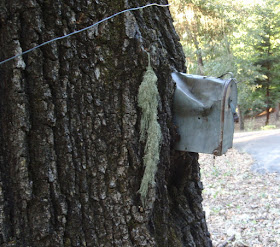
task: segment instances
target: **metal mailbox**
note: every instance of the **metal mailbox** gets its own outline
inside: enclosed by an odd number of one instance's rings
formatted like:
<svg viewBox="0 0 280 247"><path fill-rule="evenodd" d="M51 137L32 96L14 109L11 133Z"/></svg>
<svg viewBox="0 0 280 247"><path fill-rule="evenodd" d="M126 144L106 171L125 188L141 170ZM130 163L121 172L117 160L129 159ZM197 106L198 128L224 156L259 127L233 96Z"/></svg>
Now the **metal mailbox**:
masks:
<svg viewBox="0 0 280 247"><path fill-rule="evenodd" d="M231 79L225 80L218 78L195 75L191 75L182 73L175 72L172 73L172 77L176 84L176 88L174 98L174 121L178 128L178 132L180 135L180 139L175 146L176 150L194 152L207 153L217 155L223 155L232 145L234 129L234 121L238 119L235 111L237 103L237 88L235 79Z"/></svg>

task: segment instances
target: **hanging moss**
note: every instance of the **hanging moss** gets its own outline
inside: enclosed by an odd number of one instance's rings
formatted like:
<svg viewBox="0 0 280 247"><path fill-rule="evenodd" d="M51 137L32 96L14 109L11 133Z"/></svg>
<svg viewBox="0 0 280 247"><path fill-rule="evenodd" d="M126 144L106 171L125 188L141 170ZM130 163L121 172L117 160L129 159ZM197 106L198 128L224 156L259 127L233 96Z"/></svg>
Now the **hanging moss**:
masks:
<svg viewBox="0 0 280 247"><path fill-rule="evenodd" d="M157 77L152 68L150 64L150 56L148 53L149 59L149 64L143 78L143 80L139 88L138 97L138 105L142 110L141 120L140 135L140 141L145 142L145 148L143 161L144 163L145 169L141 184L139 191L143 205L145 204L146 198L148 191L149 185L155 185L155 175L157 170L157 166L159 159L160 146L161 136L161 131L160 126L157 120L157 111L158 105L159 95L156 83L157 81Z"/></svg>

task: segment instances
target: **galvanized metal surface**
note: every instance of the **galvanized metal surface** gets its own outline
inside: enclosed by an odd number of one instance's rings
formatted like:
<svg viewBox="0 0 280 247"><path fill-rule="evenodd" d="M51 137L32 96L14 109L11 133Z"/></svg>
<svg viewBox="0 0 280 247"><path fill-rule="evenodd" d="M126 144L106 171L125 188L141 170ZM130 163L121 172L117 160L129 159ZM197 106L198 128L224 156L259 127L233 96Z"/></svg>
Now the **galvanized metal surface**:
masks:
<svg viewBox="0 0 280 247"><path fill-rule="evenodd" d="M226 152L228 148L232 147L232 143L234 128L233 108L236 109L237 99L237 88L234 79L224 80L217 78L186 74L177 72L172 73L172 77L176 84L176 88L174 98L174 119L175 123L178 127L178 131L180 135L180 140L176 145L176 149L182 151L208 153L218 155L220 155Z"/></svg>

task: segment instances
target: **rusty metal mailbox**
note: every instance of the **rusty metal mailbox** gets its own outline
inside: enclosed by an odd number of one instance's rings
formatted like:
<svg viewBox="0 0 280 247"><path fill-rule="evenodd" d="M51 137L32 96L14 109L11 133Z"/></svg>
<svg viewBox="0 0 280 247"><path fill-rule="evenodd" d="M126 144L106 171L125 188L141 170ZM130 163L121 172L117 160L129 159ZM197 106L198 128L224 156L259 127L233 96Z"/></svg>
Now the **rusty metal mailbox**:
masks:
<svg viewBox="0 0 280 247"><path fill-rule="evenodd" d="M234 121L236 117L237 91L236 81L233 79L229 79L225 80L218 78L187 74L175 72L176 73L172 73L172 78L176 84L176 88L174 98L174 121L178 128L178 132L180 135L180 139L175 146L176 150L194 152L206 153L218 155L224 154L228 149L232 147L232 143L234 130Z"/></svg>

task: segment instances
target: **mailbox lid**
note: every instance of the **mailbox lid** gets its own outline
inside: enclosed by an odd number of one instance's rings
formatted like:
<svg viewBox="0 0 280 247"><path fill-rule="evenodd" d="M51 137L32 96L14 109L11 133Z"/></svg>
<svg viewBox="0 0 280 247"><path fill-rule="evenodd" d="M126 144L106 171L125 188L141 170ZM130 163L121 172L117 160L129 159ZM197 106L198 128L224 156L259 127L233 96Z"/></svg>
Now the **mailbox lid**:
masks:
<svg viewBox="0 0 280 247"><path fill-rule="evenodd" d="M222 99L221 91L223 90L224 82L223 80L216 78L197 75L192 75L183 73L174 72L172 75L172 79L176 82L176 87L174 101L174 108L177 113L181 115L185 115L205 111L209 110L212 106L215 101Z"/></svg>

